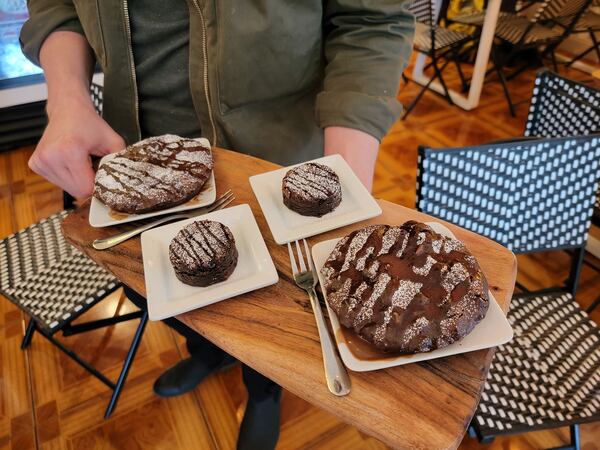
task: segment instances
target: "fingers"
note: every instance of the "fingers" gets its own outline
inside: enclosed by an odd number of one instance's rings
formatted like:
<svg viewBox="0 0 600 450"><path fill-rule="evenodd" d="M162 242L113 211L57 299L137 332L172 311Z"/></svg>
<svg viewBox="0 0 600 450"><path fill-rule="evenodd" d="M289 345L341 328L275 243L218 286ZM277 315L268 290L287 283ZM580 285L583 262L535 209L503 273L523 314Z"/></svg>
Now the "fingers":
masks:
<svg viewBox="0 0 600 450"><path fill-rule="evenodd" d="M93 193L94 174L89 156L81 147L75 147L65 144L62 148L50 147L41 142L30 159L28 165L32 170L45 178L52 183L60 187L76 198L87 198Z"/></svg>
<svg viewBox="0 0 600 450"><path fill-rule="evenodd" d="M93 148L90 154L97 156L105 156L105 155L123 150L126 146L125 142L121 136L115 132L107 125L107 134L102 141L102 145L97 147Z"/></svg>

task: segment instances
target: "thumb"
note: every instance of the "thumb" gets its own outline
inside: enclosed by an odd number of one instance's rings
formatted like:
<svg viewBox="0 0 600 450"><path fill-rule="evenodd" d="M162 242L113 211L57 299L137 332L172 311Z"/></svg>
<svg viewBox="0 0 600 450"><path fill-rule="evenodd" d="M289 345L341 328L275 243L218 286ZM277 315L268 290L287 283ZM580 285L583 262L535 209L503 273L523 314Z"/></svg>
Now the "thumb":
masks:
<svg viewBox="0 0 600 450"><path fill-rule="evenodd" d="M93 155L98 156L104 156L108 154L117 152L126 148L126 144L122 137L118 134L112 130L110 131L104 139L92 152Z"/></svg>

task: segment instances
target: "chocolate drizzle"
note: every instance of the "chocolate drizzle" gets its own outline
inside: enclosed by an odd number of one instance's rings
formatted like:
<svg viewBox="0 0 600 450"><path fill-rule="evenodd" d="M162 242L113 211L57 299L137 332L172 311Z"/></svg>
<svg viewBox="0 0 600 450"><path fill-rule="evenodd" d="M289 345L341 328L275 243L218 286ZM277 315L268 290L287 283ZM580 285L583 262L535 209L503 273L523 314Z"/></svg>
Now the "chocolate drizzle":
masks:
<svg viewBox="0 0 600 450"><path fill-rule="evenodd" d="M94 196L116 211L127 213L143 213L164 209L184 203L199 193L209 177L213 167L212 155L209 148L203 147L197 140L181 138L173 135L165 135L141 141L116 154L113 158L101 164L96 175Z"/></svg>
<svg viewBox="0 0 600 450"><path fill-rule="evenodd" d="M476 261L461 242L438 234L423 224L410 221L401 226L375 225L355 231L337 245L323 268L325 278L328 303L337 314L341 323L381 350L389 352L422 352L446 346L465 336L485 315L489 302L486 281Z"/></svg>
<svg viewBox="0 0 600 450"><path fill-rule="evenodd" d="M332 169L327 166L315 163L307 163L296 167L287 172L282 182L283 201L286 206L302 215L315 216L319 217L331 211L337 207L341 201L342 196L341 187L338 176Z"/></svg>

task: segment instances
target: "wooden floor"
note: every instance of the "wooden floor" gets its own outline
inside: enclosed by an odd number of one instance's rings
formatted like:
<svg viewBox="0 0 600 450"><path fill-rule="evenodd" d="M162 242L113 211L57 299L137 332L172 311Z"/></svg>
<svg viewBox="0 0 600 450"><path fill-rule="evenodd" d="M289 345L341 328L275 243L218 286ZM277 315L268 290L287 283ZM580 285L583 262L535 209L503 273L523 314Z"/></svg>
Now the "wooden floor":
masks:
<svg viewBox="0 0 600 450"><path fill-rule="evenodd" d="M209 378L192 393L168 400L157 398L152 391L153 380L165 369L186 355L182 339L160 323L150 323L116 411L108 421L102 418L109 396L107 388L38 336L26 352L19 349L25 323L22 313L5 299L0 299L0 411L0 447L22 450L35 448L50 449L235 449L238 425L243 415L246 396L239 368ZM499 85L494 82L486 84L480 108L470 113L448 105L445 100L428 92L406 122L397 123L382 143L374 190L375 195L411 207L415 205L416 149L419 144L434 146L461 146L521 135L527 111L534 73L530 71L510 84L517 103L518 118L509 116ZM0 154L0 239L61 209L61 192L28 170L27 161L33 149L26 148ZM285 391L282 404L280 449L372 449L385 448L382 444ZM134 331L135 323L125 323L63 340L111 377L115 378ZM547 286L565 279L568 262L564 253L542 258L519 258L519 280L531 288ZM498 439L486 449L534 449L558 446L567 442L568 434L566 428ZM600 291L600 275L586 266L583 271L578 299L583 306L589 304ZM87 313L81 320L110 316L119 310L119 291ZM589 450L600 448L600 423L582 426L582 448ZM405 105L418 92L415 84L410 84L399 95ZM461 449L481 448L475 440L465 437ZM577 79L590 79L588 75L573 71L568 75ZM126 300L118 312L123 313L134 309ZM591 316L600 323L600 307Z"/></svg>

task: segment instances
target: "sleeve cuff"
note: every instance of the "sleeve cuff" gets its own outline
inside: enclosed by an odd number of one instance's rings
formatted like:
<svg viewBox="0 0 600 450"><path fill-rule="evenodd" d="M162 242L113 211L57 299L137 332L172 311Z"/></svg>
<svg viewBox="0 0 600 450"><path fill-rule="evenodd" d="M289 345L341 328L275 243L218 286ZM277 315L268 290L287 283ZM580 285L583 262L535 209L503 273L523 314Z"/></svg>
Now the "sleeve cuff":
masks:
<svg viewBox="0 0 600 450"><path fill-rule="evenodd" d="M40 66L39 57L39 53L44 41L52 32L59 31L67 31L76 32L84 36L84 32L75 12L72 8L54 8L37 14L25 22L21 30L20 37L21 48L26 57L35 64Z"/></svg>
<svg viewBox="0 0 600 450"><path fill-rule="evenodd" d="M400 116L402 109L401 104L394 98L373 96L357 92L344 92L344 93L324 91L318 94L316 101L316 120L321 128L332 126L341 126L366 132L380 141Z"/></svg>

